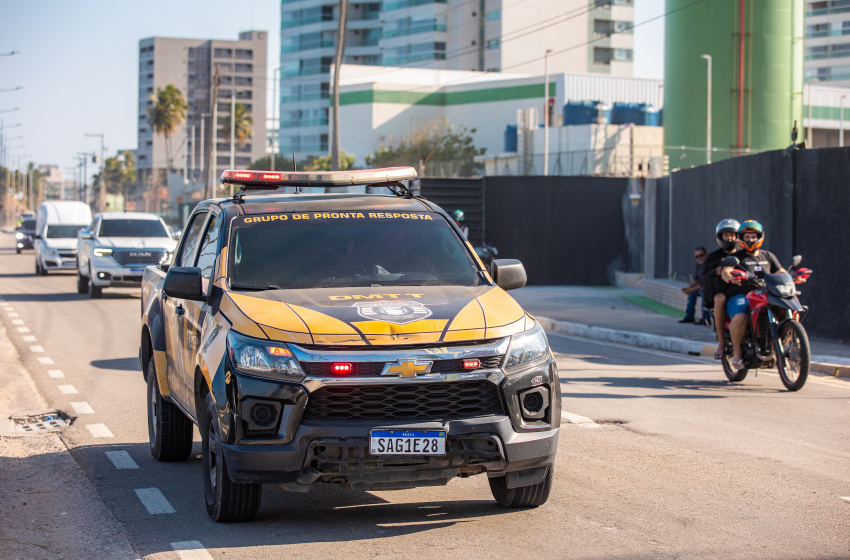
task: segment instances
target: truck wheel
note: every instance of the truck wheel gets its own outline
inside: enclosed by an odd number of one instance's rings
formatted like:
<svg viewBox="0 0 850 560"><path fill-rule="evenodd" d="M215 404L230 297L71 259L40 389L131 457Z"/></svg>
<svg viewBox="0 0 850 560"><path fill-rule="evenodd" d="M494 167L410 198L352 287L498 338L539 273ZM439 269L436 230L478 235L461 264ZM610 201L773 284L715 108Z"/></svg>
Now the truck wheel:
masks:
<svg viewBox="0 0 850 560"><path fill-rule="evenodd" d="M43 266L39 260L37 258L36 263L36 274L40 275L41 276L46 276L48 272Z"/></svg>
<svg viewBox="0 0 850 560"><path fill-rule="evenodd" d="M505 476L489 478L489 484L494 498L502 507L523 508L527 508L540 506L546 502L550 493L554 476L553 465L549 465L544 481L534 485L509 489L506 483L507 478Z"/></svg>
<svg viewBox="0 0 850 560"><path fill-rule="evenodd" d="M102 288L95 285L90 274L89 278L88 287L88 294L91 299L97 299L102 297Z"/></svg>
<svg viewBox="0 0 850 560"><path fill-rule="evenodd" d="M230 479L223 451L220 421L217 409L210 394L208 392L205 398L202 420L200 426L202 438L202 469L206 507L209 515L215 522L233 522L253 520L257 514L260 506L262 484L236 483Z"/></svg>
<svg viewBox="0 0 850 560"><path fill-rule="evenodd" d="M77 276L77 290L78 294L84 294L88 293L89 289L89 277L81 274L78 269Z"/></svg>
<svg viewBox="0 0 850 560"><path fill-rule="evenodd" d="M193 434L193 423L174 404L163 399L160 393L154 362L152 358L148 363L147 380L147 391L148 395L147 404L148 428L151 453L157 461L168 462L186 460L191 454Z"/></svg>
<svg viewBox="0 0 850 560"><path fill-rule="evenodd" d="M21 248L16 248L16 254L21 254Z"/></svg>

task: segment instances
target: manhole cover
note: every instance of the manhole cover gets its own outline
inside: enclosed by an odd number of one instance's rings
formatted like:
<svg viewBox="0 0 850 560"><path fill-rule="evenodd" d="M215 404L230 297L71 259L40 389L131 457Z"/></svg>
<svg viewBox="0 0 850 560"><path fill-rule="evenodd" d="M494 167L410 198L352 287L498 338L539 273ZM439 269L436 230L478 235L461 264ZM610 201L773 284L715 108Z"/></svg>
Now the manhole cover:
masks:
<svg viewBox="0 0 850 560"><path fill-rule="evenodd" d="M47 411L30 413L23 413L12 415L10 419L18 432L29 433L51 432L60 430L68 426L68 415L58 410L51 410Z"/></svg>

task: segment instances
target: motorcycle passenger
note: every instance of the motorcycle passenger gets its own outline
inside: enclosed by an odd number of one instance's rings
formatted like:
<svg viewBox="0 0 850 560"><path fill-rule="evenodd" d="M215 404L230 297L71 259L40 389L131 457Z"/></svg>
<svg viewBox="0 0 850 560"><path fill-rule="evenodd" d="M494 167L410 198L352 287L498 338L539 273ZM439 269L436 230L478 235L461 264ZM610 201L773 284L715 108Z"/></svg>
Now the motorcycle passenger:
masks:
<svg viewBox="0 0 850 560"><path fill-rule="evenodd" d="M723 269L721 262L724 257L734 254L738 248L738 231L740 224L736 219L723 219L716 225L716 237L719 248L708 255L705 261L705 274L701 279L703 294L703 305L707 308L714 308L714 322L718 343L714 355L714 359L722 359L724 350L724 338L725 308L727 297L725 292L728 284L720 277Z"/></svg>
<svg viewBox="0 0 850 560"><path fill-rule="evenodd" d="M746 329L749 305L746 295L755 288L752 284L731 276L732 269L737 268L745 271L761 279L765 274L787 272L772 253L761 249L764 239L764 231L762 225L754 220L748 220L741 223L738 232L740 250L733 255L740 261L739 267L724 267L722 273L722 279L731 285L726 289L726 311L731 320L730 327L730 334L733 346L733 359L731 365L736 371L745 368L741 348Z"/></svg>
<svg viewBox="0 0 850 560"><path fill-rule="evenodd" d="M453 220L457 226L461 231L465 239L468 239L469 233L469 227L463 224L465 215L463 211L457 208L452 214Z"/></svg>

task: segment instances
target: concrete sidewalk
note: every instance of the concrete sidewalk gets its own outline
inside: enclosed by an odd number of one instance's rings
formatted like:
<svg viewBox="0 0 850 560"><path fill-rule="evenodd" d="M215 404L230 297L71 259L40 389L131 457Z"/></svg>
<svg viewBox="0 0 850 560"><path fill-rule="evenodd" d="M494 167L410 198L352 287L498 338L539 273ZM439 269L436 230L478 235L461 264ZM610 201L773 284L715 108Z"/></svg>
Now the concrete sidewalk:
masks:
<svg viewBox="0 0 850 560"><path fill-rule="evenodd" d="M714 331L704 326L677 323L683 313L643 297L639 289L603 287L549 286L541 287L533 286L510 292L512 296L549 331L594 339L627 344L686 354L712 356L716 343ZM842 377L850 377L850 345L811 337L812 370Z"/></svg>

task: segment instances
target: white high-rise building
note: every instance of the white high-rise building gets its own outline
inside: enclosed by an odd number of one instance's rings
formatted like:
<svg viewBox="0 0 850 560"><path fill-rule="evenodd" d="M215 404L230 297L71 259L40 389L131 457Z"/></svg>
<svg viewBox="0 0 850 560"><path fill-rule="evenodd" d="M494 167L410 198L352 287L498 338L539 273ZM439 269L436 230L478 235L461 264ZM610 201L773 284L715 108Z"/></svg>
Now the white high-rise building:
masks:
<svg viewBox="0 0 850 560"><path fill-rule="evenodd" d="M831 86L850 86L850 0L806 0L805 7L805 82L827 82Z"/></svg>
<svg viewBox="0 0 850 560"><path fill-rule="evenodd" d="M551 73L598 73L619 76L632 76L632 46L633 0L386 0L350 3L343 60L344 64L531 74L543 74L545 58ZM333 63L338 25L338 0L281 0L280 152L300 158L309 155L323 155L329 152L329 127L330 69ZM406 97L398 102L411 103Z"/></svg>

